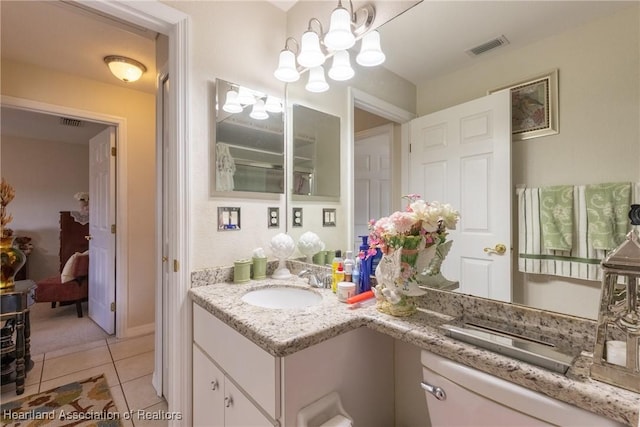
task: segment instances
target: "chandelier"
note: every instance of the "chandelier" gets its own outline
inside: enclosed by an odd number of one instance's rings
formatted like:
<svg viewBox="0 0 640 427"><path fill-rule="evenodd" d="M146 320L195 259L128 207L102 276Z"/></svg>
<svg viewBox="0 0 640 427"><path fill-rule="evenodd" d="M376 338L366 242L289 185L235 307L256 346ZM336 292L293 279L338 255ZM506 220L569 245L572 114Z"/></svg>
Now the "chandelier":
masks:
<svg viewBox="0 0 640 427"><path fill-rule="evenodd" d="M278 68L274 71L274 76L280 81L288 83L298 81L302 72L309 70L309 77L305 89L311 92L323 92L329 89L329 85L326 80L324 65L330 58L332 62L327 74L333 81L346 81L354 76L355 72L351 66L351 62L349 50L361 39L361 48L355 59L358 64L365 67L372 67L382 64L385 60L385 56L380 47L380 36L377 30L370 30L375 16L375 8L371 5L366 5L353 12L353 4L349 0L350 10L344 8L339 0L338 5L333 11L330 18L330 26L328 32L324 33L322 23L316 18L310 18L307 30L302 35L300 45L292 36L286 39L284 49L280 52ZM318 24L315 30L313 24ZM291 42L294 46L290 47Z"/></svg>

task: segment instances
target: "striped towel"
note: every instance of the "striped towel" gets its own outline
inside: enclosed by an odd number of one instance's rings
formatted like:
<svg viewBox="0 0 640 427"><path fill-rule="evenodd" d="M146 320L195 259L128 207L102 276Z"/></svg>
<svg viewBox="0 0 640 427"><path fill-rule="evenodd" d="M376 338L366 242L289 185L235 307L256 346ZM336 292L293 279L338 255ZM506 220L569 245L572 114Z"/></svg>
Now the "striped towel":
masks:
<svg viewBox="0 0 640 427"><path fill-rule="evenodd" d="M585 191L588 225L588 232L589 244L598 249L610 250L615 248L623 242L628 231L629 220L628 215L631 197L631 183L607 183L606 184L588 185Z"/></svg>
<svg viewBox="0 0 640 427"><path fill-rule="evenodd" d="M573 208L574 186L570 185L546 187L540 188L540 216L542 237L542 241L544 249L568 251L572 249L573 233L573 221L574 217Z"/></svg>
<svg viewBox="0 0 640 427"><path fill-rule="evenodd" d="M552 250L543 248L540 216L541 212L540 199L541 188L517 188L518 203L519 253L518 265L520 272L552 275L589 280L601 281L602 275L600 263L607 253L603 250L597 250L590 245L587 238L587 214L585 194L585 186L574 186L573 211L572 242L570 250Z"/></svg>

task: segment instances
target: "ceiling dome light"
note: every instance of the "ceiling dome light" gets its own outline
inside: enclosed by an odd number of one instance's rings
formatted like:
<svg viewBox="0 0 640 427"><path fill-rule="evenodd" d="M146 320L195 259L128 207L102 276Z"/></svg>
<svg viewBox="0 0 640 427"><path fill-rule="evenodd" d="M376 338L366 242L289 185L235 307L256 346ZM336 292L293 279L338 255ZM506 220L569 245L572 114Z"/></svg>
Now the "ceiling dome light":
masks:
<svg viewBox="0 0 640 427"><path fill-rule="evenodd" d="M243 111L243 107L241 105L238 100L238 96L237 92L233 90L229 90L226 94L225 102L222 109L226 112L234 114L239 113Z"/></svg>
<svg viewBox="0 0 640 427"><path fill-rule="evenodd" d="M328 72L329 77L333 80L338 81L343 81L351 79L355 74L355 72L351 66L349 52L345 50L343 50L335 53L333 57L332 67Z"/></svg>
<svg viewBox="0 0 640 427"><path fill-rule="evenodd" d="M257 120L264 120L268 118L268 114L265 109L265 104L264 100L260 99L261 100L257 100L253 106L252 110L250 114L250 117Z"/></svg>
<svg viewBox="0 0 640 427"><path fill-rule="evenodd" d="M336 51L349 49L354 45L356 40L351 28L351 14L339 3L338 7L332 12L330 20L330 28L323 41L326 47L330 50Z"/></svg>
<svg viewBox="0 0 640 427"><path fill-rule="evenodd" d="M309 69L309 79L305 87L306 91L318 93L327 91L329 88L329 86L325 79L323 66L320 66Z"/></svg>
<svg viewBox="0 0 640 427"><path fill-rule="evenodd" d="M125 82L134 82L138 80L147 69L143 64L135 60L121 56L112 55L104 57L104 61L108 66L113 75Z"/></svg>
<svg viewBox="0 0 640 427"><path fill-rule="evenodd" d="M278 68L274 71L274 76L279 80L286 83L299 81L300 75L296 68L295 55L293 52L287 49L285 49L280 52Z"/></svg>
<svg viewBox="0 0 640 427"><path fill-rule="evenodd" d="M267 112L274 113L281 113L283 110L281 101L279 98L269 95L265 103L265 108Z"/></svg>
<svg viewBox="0 0 640 427"><path fill-rule="evenodd" d="M378 31L374 30L366 34L362 39L361 49L359 53L356 57L356 61L360 66L370 67L380 65L385 61L386 57L382 51L380 45L380 36Z"/></svg>
<svg viewBox="0 0 640 427"><path fill-rule="evenodd" d="M317 33L311 30L307 30L303 35L301 39L301 48L297 60L302 67L311 68L319 66L323 64L325 60L325 56L320 47L319 37Z"/></svg>

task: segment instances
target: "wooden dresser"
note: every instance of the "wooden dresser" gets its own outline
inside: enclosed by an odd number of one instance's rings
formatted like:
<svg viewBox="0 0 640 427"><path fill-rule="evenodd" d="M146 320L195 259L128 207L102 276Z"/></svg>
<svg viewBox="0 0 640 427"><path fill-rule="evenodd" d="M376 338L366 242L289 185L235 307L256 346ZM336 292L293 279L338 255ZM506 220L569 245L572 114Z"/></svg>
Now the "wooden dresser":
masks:
<svg viewBox="0 0 640 427"><path fill-rule="evenodd" d="M60 258L60 270L61 272L68 258L76 252L83 252L89 249L89 241L84 237L89 235L89 224L82 225L75 220L71 215L69 211L62 211L60 214L60 250L59 254Z"/></svg>

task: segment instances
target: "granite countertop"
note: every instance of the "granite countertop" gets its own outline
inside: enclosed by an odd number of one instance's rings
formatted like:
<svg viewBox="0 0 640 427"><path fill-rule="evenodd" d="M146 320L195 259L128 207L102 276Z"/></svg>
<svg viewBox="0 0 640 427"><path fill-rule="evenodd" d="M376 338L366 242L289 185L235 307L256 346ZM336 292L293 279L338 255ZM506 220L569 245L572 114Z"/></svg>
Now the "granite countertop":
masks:
<svg viewBox="0 0 640 427"><path fill-rule="evenodd" d="M238 284L231 283L227 269L214 269L192 273L191 299L269 353L277 357L283 357L354 329L364 326L447 358L595 413L634 427L639 427L640 394L629 391L588 378L591 356L586 351L577 357L566 375L560 374L450 338L439 327L443 324L472 313L494 313L514 323L520 322L539 334L555 333L561 340L583 344L584 350L592 350L595 333L595 323L581 319L449 292L431 290L422 300L417 313L407 318L398 318L378 312L374 305L352 309L337 300L331 290L311 288L296 277L282 280L269 279ZM267 286L295 286L311 289L323 296L321 303L304 309L278 310L257 307L244 302L240 298L248 291Z"/></svg>

